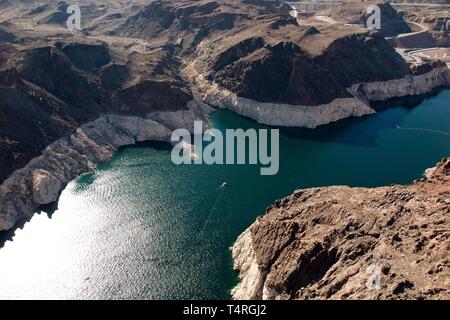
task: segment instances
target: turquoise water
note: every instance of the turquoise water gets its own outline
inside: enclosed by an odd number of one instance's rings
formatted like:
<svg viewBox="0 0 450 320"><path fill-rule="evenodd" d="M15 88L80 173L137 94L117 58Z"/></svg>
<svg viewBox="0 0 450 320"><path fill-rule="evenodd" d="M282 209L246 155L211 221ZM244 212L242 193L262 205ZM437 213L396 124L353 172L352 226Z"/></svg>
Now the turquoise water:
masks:
<svg viewBox="0 0 450 320"><path fill-rule="evenodd" d="M373 116L343 122L316 130L282 130L280 140L280 170L277 176L259 176L259 166L176 166L171 163L169 150L154 145L128 148L117 153L111 162L100 165L94 173L83 175L68 185L53 213L36 215L21 229L16 230L12 241L5 242L0 252L0 298L76 298L99 299L103 298L178 299L214 299L229 298L229 291L237 282L236 274L232 270L229 248L239 234L243 231L275 200L290 194L298 188L341 184L372 187L394 183L408 183L421 176L423 171L450 153L450 136L440 133L412 130L400 130L395 126L431 129L450 133L450 90L446 90L414 106L406 106L400 101L397 107L386 109ZM213 126L219 129L263 127L230 112L221 110L212 115ZM219 190L223 182L229 183L223 191Z"/></svg>

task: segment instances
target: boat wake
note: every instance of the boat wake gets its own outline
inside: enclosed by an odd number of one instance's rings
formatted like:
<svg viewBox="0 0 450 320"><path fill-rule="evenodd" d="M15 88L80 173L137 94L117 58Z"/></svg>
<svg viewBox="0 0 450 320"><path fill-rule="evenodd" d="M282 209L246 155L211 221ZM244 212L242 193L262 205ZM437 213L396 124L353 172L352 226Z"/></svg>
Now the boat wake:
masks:
<svg viewBox="0 0 450 320"><path fill-rule="evenodd" d="M205 220L203 225L198 233L197 240L197 241L201 241L203 232L205 231L209 221L210 221L212 216L215 211L223 193L223 192L228 184L227 182L224 182L219 188L214 191L219 191L216 200L213 205L209 213L209 214Z"/></svg>
<svg viewBox="0 0 450 320"><path fill-rule="evenodd" d="M422 128L413 128L401 127L397 125L396 128L400 130L420 131L424 132L428 132L433 133L440 134L448 136L450 136L450 133L443 131L430 129Z"/></svg>

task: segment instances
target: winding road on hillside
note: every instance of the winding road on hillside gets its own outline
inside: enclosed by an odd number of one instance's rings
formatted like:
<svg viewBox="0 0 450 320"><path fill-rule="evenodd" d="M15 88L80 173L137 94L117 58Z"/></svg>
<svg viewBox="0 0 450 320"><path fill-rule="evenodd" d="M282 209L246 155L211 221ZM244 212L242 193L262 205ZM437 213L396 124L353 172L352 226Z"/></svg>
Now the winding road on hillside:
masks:
<svg viewBox="0 0 450 320"><path fill-rule="evenodd" d="M386 37L386 39L391 39L408 37L424 33L428 32L429 30L428 26L423 25L415 22L407 21L408 23L416 26L420 28L422 30L417 31L399 34L395 36L391 37Z"/></svg>

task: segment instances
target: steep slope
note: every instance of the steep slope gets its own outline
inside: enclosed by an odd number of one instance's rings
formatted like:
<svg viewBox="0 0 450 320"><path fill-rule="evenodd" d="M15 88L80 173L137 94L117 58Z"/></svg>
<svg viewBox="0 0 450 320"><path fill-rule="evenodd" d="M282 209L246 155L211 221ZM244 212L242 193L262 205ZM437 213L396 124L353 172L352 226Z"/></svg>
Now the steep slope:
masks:
<svg viewBox="0 0 450 320"><path fill-rule="evenodd" d="M450 245L450 159L445 159L435 168L427 171L429 178L420 180L409 186L394 186L371 189L342 187L327 187L295 191L293 195L277 202L245 232L241 235L232 249L235 268L240 271L241 282L233 291L234 299L450 299L450 265L449 261Z"/></svg>
<svg viewBox="0 0 450 320"><path fill-rule="evenodd" d="M198 45L194 54L195 60L185 70L187 77L194 83L206 102L216 107L227 108L261 123L278 126L295 126L312 128L345 118L370 114L375 112L370 106L371 101L411 95L424 94L440 87L450 85L450 73L448 67L443 63L429 64L427 73L417 74L389 44L379 32L371 32L365 29L343 26L300 26L295 19L285 16L277 17L266 17L259 22L221 37L214 37L204 40Z"/></svg>
<svg viewBox="0 0 450 320"><path fill-rule="evenodd" d="M367 12L370 5L376 5L380 8L381 30L384 36L392 36L403 33L411 32L411 29L405 21L402 14L397 11L389 2L371 1L344 1L344 3L334 10L330 10L330 17L340 22L352 24L357 24L366 25L369 16L373 14L372 12Z"/></svg>
<svg viewBox="0 0 450 320"><path fill-rule="evenodd" d="M152 1L130 16L108 34L122 36L133 37L177 45L186 51L190 51L204 39L224 34L228 31L237 29L250 23L257 17L262 17L266 15L288 14L290 8L281 1L242 1L238 0L218 1L205 0L195 1L184 0L178 1L159 0Z"/></svg>
<svg viewBox="0 0 450 320"><path fill-rule="evenodd" d="M0 140L2 151L0 155L0 182L14 171L22 167L52 142L74 131L81 124L94 119L104 113L143 116L154 111L173 111L187 109L187 103L193 99L190 90L174 72L179 63L168 51L156 50L138 57L121 58L120 53L110 50L106 43L92 42L62 42L58 41L28 46L5 44L1 45L0 90Z"/></svg>
<svg viewBox="0 0 450 320"><path fill-rule="evenodd" d="M275 40L262 34L243 39L230 47L221 48L211 61L204 62L212 66L209 77L212 81L242 97L264 102L271 102L313 106L328 103L337 98L352 97L346 89L357 83L375 81L383 81L401 78L410 73L408 65L399 59L394 49L388 45L379 33L356 33L344 34L335 40L330 38L329 29L312 32L310 28L305 29L291 23L275 31L271 30L264 30L271 36L278 36ZM300 39L293 38L285 40L278 35L288 33L292 27L304 33ZM314 49L315 42L330 41L323 50ZM212 57L202 52L201 57ZM357 58L358 64L354 63Z"/></svg>

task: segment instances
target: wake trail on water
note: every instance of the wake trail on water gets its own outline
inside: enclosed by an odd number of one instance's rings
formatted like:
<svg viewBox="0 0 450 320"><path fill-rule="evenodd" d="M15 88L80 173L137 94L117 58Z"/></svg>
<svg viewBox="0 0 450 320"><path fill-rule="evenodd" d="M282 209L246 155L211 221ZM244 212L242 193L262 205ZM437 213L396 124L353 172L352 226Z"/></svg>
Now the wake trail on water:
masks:
<svg viewBox="0 0 450 320"><path fill-rule="evenodd" d="M207 193L201 197L187 204L183 201L181 201L181 204L175 207L171 207L171 211L176 212L183 210L183 212L188 213L189 213L195 209L218 191L220 191L220 193L218 194L214 208L217 206L218 200L224 188L223 185ZM141 226L146 224L147 223L143 222L133 227L134 228L141 227ZM183 198L191 197L191 195L187 196Z"/></svg>
<svg viewBox="0 0 450 320"><path fill-rule="evenodd" d="M210 197L215 193L222 190L222 187L219 187L207 193L196 200L194 200L190 203L186 204L185 201L180 201L183 203L178 206L171 209L173 211L177 211L182 209L186 212L188 213L192 211L199 206L201 202L203 202ZM193 196L191 195L187 195L189 196L183 197L183 199L186 199ZM187 208L191 208L190 209L186 211Z"/></svg>
<svg viewBox="0 0 450 320"><path fill-rule="evenodd" d="M206 229L206 227L214 212L217 207L218 204L225 189L227 185L227 183L223 183L217 190L220 190L219 194L217 196L216 200L213 205L210 212L207 217L197 236L197 242L200 241L203 233Z"/></svg>
<svg viewBox="0 0 450 320"><path fill-rule="evenodd" d="M413 128L401 127L397 125L396 128L400 130L420 131L425 132L434 133L443 135L450 136L450 133L443 131L431 129L423 128Z"/></svg>

